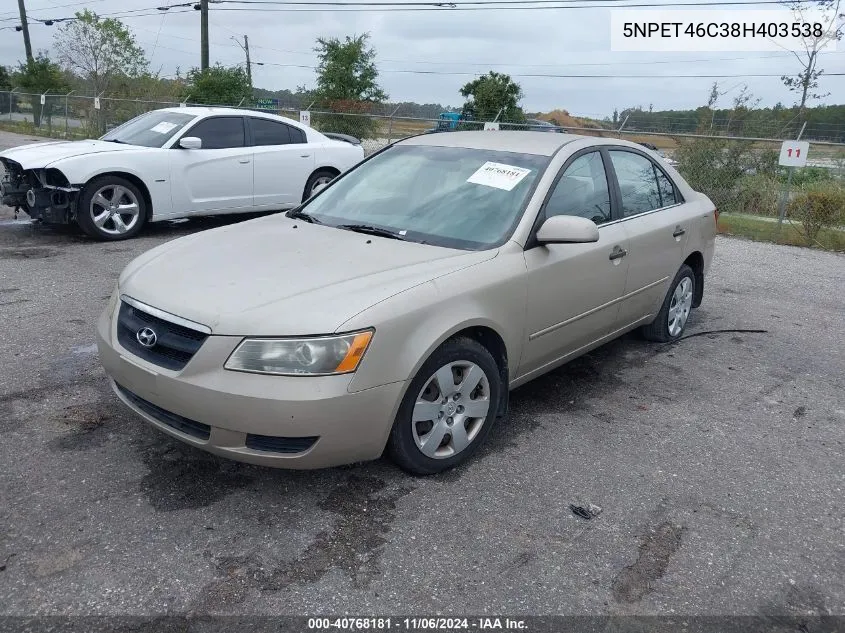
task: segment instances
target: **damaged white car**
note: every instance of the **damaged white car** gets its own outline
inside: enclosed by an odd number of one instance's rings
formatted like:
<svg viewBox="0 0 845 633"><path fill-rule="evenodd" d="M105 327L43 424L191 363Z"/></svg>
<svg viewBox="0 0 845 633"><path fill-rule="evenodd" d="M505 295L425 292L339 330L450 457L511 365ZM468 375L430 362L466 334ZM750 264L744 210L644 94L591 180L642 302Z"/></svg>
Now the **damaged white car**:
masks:
<svg viewBox="0 0 845 633"><path fill-rule="evenodd" d="M146 222L195 216L291 209L365 157L359 140L342 134L323 134L293 120L267 113L231 108L180 107L153 111L133 119L96 140L29 144L0 152L4 172L0 185L0 203L28 213L32 218L47 223L76 223L89 235L100 240L119 240L136 236Z"/></svg>

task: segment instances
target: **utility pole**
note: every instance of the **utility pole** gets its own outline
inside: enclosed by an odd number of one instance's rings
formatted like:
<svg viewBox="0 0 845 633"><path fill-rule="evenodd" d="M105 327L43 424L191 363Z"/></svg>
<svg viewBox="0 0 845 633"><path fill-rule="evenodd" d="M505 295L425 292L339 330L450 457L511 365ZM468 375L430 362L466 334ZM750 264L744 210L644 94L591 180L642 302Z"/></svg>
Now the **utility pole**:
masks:
<svg viewBox="0 0 845 633"><path fill-rule="evenodd" d="M206 70L209 66L209 43L208 20L208 0L200 0L201 22L201 70Z"/></svg>
<svg viewBox="0 0 845 633"><path fill-rule="evenodd" d="M244 42L245 43L241 44L240 40L233 36L231 39L235 42L244 50L246 57L246 68L248 80L251 89L253 86L252 81L251 68L251 64L249 48L248 41L248 36L244 34Z"/></svg>
<svg viewBox="0 0 845 633"><path fill-rule="evenodd" d="M28 24L25 5L25 0L18 0L21 23L20 27L23 33L26 56L28 62L33 60Z"/></svg>

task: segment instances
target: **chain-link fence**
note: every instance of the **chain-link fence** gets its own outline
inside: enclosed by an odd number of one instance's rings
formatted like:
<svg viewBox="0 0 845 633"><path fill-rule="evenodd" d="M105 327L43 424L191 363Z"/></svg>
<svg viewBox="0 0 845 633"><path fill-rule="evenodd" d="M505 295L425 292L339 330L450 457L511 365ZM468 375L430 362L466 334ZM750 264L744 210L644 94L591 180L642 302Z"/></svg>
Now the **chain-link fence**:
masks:
<svg viewBox="0 0 845 633"><path fill-rule="evenodd" d="M771 138L735 136L723 133L742 129L730 123L691 130L659 129L652 119L640 126L635 118L627 118L618 129L609 129L596 122L593 127L539 128L520 123L498 122L499 129L531 129L541 133L564 131L579 134L631 140L652 149L677 168L693 188L708 195L722 213L750 215L776 220L784 215L800 223L810 240L824 227L845 225L845 143L824 140L823 130L801 126L796 129L811 133L807 165L790 173L777 163L781 139L795 138L795 134ZM71 139L98 137L110 129L142 113L160 108L184 105L176 101L90 97L75 95L36 95L14 91L0 93L0 120L7 127L39 135ZM344 133L360 139L367 155L394 141L431 130L445 133L454 130L484 128L484 121L465 121L454 118L429 119L397 116L397 110L383 106L367 112L344 112L310 111L310 124L319 131ZM298 120L301 112L273 105L267 108L255 108ZM792 133L798 122L790 122L789 128Z"/></svg>

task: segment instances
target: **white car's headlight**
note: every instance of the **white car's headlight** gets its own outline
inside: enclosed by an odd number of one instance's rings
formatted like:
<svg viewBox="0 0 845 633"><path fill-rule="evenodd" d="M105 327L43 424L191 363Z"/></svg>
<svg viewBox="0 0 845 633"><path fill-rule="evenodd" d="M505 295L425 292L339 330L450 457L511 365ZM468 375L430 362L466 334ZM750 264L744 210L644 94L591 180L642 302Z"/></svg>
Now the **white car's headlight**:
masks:
<svg viewBox="0 0 845 633"><path fill-rule="evenodd" d="M308 376L350 373L356 370L373 336L372 329L349 334L303 338L275 339L244 339L224 364L225 369L247 372L283 375Z"/></svg>

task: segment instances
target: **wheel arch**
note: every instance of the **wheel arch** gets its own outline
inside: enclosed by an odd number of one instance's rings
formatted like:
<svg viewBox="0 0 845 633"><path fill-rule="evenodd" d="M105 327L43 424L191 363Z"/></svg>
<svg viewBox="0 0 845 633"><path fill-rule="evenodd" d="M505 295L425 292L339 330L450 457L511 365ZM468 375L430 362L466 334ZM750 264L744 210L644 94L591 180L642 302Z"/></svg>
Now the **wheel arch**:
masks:
<svg viewBox="0 0 845 633"><path fill-rule="evenodd" d="M92 181L100 178L112 176L122 178L128 181L138 188L144 198L146 209L145 221L151 221L153 213L153 208L152 197L148 187L141 178L134 174L129 172L117 170L111 171L104 171L93 175L88 178L85 185L87 187Z"/></svg>
<svg viewBox="0 0 845 633"><path fill-rule="evenodd" d="M699 251L694 251L687 257L683 263L691 268L694 274L695 288L693 299L693 307L699 307L703 299L704 283L704 270L705 264L703 254Z"/></svg>

